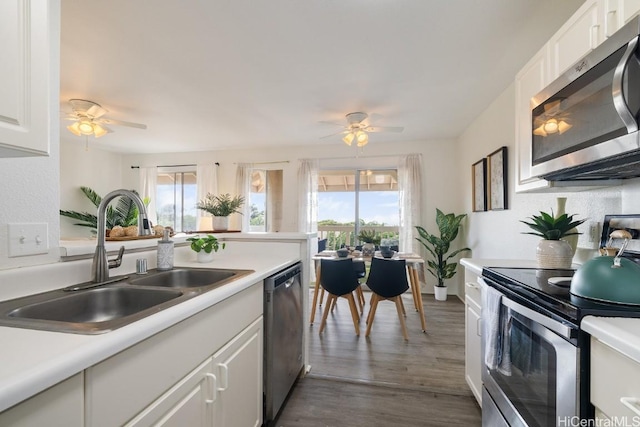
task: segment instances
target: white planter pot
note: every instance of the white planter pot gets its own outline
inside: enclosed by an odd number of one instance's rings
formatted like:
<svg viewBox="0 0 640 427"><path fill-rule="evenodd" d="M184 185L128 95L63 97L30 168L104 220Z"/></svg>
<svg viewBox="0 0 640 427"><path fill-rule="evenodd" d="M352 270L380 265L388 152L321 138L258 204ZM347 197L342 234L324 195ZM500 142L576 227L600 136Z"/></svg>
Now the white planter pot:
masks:
<svg viewBox="0 0 640 427"><path fill-rule="evenodd" d="M208 263L213 261L215 252L206 253L205 251L199 251L201 252L197 252L197 261L201 263Z"/></svg>
<svg viewBox="0 0 640 427"><path fill-rule="evenodd" d="M224 231L228 230L229 222L229 217L225 217L213 216L212 218L212 222L213 230L216 231Z"/></svg>
<svg viewBox="0 0 640 427"><path fill-rule="evenodd" d="M541 240L538 244L536 254L537 263L539 268L556 269L570 269L573 256L573 252L570 244L563 240Z"/></svg>
<svg viewBox="0 0 640 427"><path fill-rule="evenodd" d="M434 289L435 299L441 301L445 301L447 298L447 287L442 287L434 286Z"/></svg>

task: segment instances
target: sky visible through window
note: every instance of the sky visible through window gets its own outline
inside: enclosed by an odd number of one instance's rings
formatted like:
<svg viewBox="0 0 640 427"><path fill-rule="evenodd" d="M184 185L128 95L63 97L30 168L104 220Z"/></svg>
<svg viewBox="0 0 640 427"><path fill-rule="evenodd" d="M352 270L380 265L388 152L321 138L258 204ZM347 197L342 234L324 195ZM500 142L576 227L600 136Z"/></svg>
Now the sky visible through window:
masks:
<svg viewBox="0 0 640 427"><path fill-rule="evenodd" d="M359 208L360 218L366 223L375 222L389 226L399 226L399 212L398 191L364 191L359 193L360 199L360 204ZM355 193L351 192L318 192L318 221L327 220L331 219L341 223L355 222Z"/></svg>

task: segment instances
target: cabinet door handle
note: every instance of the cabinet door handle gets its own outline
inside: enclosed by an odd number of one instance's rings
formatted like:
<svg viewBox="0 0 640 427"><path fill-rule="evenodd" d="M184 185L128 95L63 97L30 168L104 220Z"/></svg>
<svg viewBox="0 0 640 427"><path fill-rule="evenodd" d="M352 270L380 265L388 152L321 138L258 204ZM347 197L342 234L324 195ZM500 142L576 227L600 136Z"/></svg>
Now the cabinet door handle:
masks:
<svg viewBox="0 0 640 427"><path fill-rule="evenodd" d="M632 397L621 397L620 400L621 403L637 415L640 415L640 399Z"/></svg>
<svg viewBox="0 0 640 427"><path fill-rule="evenodd" d="M605 35L608 39L614 33L617 28L617 26L614 19L616 18L617 11L615 10L611 10L607 12L605 22Z"/></svg>
<svg viewBox="0 0 640 427"><path fill-rule="evenodd" d="M218 365L220 369L221 377L221 382L222 386L217 388L218 391L225 391L228 387L228 368L227 364L222 363L218 364Z"/></svg>
<svg viewBox="0 0 640 427"><path fill-rule="evenodd" d="M210 404L214 403L217 397L217 380L216 376L212 373L206 373L205 376L208 380L208 383L210 391L211 399L206 399L205 402L206 404Z"/></svg>
<svg viewBox="0 0 640 427"><path fill-rule="evenodd" d="M595 47L597 47L599 25L595 24L597 25L592 25L590 29L590 46L591 50L595 49Z"/></svg>
<svg viewBox="0 0 640 427"><path fill-rule="evenodd" d="M477 336L482 336L482 320L483 319L479 318L477 320L477 332L476 330Z"/></svg>
<svg viewBox="0 0 640 427"><path fill-rule="evenodd" d="M474 289L478 289L478 285L474 284L476 283L470 282L466 282L466 286L468 286L470 288Z"/></svg>

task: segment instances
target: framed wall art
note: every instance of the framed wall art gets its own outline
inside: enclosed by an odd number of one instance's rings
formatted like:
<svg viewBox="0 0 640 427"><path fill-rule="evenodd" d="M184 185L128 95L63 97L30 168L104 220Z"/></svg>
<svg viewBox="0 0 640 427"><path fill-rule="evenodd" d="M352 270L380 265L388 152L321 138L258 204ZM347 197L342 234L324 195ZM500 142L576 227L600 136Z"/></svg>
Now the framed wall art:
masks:
<svg viewBox="0 0 640 427"><path fill-rule="evenodd" d="M484 158L472 165L472 209L474 212L487 211L487 176L486 172L487 168L487 159Z"/></svg>
<svg viewBox="0 0 640 427"><path fill-rule="evenodd" d="M488 201L489 209L494 210L503 210L508 209L508 202L507 183L508 179L507 174L507 147L505 145L488 156L488 184L489 188L488 195Z"/></svg>

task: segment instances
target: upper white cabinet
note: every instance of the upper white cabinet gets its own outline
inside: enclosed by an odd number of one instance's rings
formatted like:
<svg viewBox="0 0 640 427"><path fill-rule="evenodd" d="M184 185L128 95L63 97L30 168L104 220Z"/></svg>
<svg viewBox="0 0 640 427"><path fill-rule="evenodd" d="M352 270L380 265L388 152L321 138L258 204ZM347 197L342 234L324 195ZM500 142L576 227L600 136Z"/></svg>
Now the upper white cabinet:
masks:
<svg viewBox="0 0 640 427"><path fill-rule="evenodd" d="M548 187L548 181L532 178L531 173L532 160L531 145L532 138L531 133L531 102L532 98L549 83L549 48L546 44L527 64L516 76L515 83L515 107L516 121L515 125L516 133L516 175L515 192L521 192Z"/></svg>
<svg viewBox="0 0 640 427"><path fill-rule="evenodd" d="M604 1L600 0L588 0L574 14L554 35L548 43L551 55L551 81L555 79L570 67L579 59L599 45L604 39Z"/></svg>
<svg viewBox="0 0 640 427"><path fill-rule="evenodd" d="M0 62L0 157L16 157L40 155L48 155L51 135L51 104L57 105L59 78L58 65L59 59L60 0L41 0L37 1L19 0L1 0L0 5L0 54L2 58Z"/></svg>

